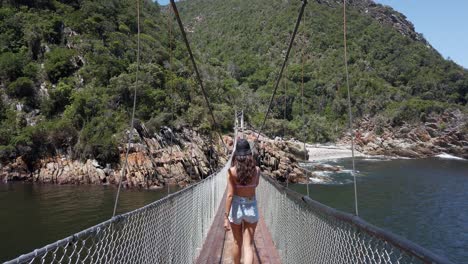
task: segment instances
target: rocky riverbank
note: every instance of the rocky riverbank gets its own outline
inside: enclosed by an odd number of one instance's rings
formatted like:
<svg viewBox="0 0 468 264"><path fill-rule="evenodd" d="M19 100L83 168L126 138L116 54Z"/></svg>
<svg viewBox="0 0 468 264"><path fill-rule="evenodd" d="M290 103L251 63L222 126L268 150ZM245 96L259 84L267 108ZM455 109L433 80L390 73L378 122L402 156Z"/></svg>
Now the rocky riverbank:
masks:
<svg viewBox="0 0 468 264"><path fill-rule="evenodd" d="M272 139L260 135L258 145L258 159L263 173L267 176L272 177L281 182L302 183L307 182L307 178L304 170L300 167L299 162L300 161L308 160L308 155L307 150L304 150L303 143L294 141L287 141L279 139ZM245 135L249 141L254 142L256 138L256 134L251 131L246 131Z"/></svg>
<svg viewBox="0 0 468 264"><path fill-rule="evenodd" d="M116 184L120 181L121 170L125 161L125 151L129 148L129 155L123 185L129 188L147 188L152 189L161 188L165 185L177 185L182 187L206 177L212 173L226 162L227 158L221 143L216 141L211 145L209 139L190 129L184 128L174 132L167 127L163 127L158 134L151 135L144 125L138 125L135 130L131 145L122 144L120 151L120 164L114 166L101 164L94 160L81 161L72 159L68 156L58 156L45 158L38 161L31 168L23 161L22 157L17 157L15 161L8 164L3 164L0 170L0 178L3 182L14 181L23 181L43 183L68 184ZM224 139L227 143L233 141L227 135Z"/></svg>
<svg viewBox="0 0 468 264"><path fill-rule="evenodd" d="M72 159L68 156L57 156L44 158L36 162L32 169L24 161L22 157L17 157L15 161L3 165L0 169L0 180L4 182L13 181L23 181L41 183L115 185L120 181L122 167L125 163L125 153L128 146L129 150L128 164L122 186L129 188L157 189L167 185L176 185L183 187L191 183L196 182L208 176L226 163L228 157L219 139L211 146L209 138L187 128L183 128L177 131L173 131L167 127L163 127L158 134L150 135L145 126L140 124L135 129L131 145L123 144L120 150L120 164L114 166L101 164L94 160L81 161ZM302 143L270 139L262 136L259 142L259 157L262 169L266 175L273 177L280 181L301 182L306 182L304 171L300 167L298 161L307 156ZM233 146L233 138L227 135L222 138L230 151ZM255 142L255 135L247 130L246 135L251 142Z"/></svg>
<svg viewBox="0 0 468 264"><path fill-rule="evenodd" d="M396 126L392 126L391 122L386 122L373 118L363 118L355 127L356 149L364 154L373 155L402 156L400 157L420 158L433 156L444 153L468 159L468 117L459 110L447 111L438 115L432 115L426 119L423 123L412 124L406 123ZM339 141L342 144L350 144L350 139L349 134Z"/></svg>
<svg viewBox="0 0 468 264"><path fill-rule="evenodd" d="M156 134L150 134L144 125L140 124L135 128L133 140L129 145L122 144L120 150L120 163L113 166L99 163L95 160L78 161L64 155L40 159L32 166L25 163L22 157L18 157L12 162L3 165L0 169L0 182L21 181L62 184L118 184L122 167L125 162L125 152L129 147L129 158L123 183L126 188L156 189L168 185L176 185L183 187L206 177L225 164L228 157L219 139L210 144L210 139L188 128L182 128L174 132L165 126ZM398 126L382 122L373 118L364 118L358 122L355 140L356 156L369 155L378 155L420 158L446 153L468 159L468 128L467 117L461 112L457 110L427 117L424 123L414 124L404 123ZM334 146L308 145L306 150L301 142L271 139L261 135L258 144L258 157L263 173L281 182L306 183L311 174L299 166L299 161L331 159L347 157L351 154L349 148L350 138L347 134ZM233 139L229 136L223 136L224 143L232 149ZM245 135L251 142L255 142L256 134L246 130Z"/></svg>

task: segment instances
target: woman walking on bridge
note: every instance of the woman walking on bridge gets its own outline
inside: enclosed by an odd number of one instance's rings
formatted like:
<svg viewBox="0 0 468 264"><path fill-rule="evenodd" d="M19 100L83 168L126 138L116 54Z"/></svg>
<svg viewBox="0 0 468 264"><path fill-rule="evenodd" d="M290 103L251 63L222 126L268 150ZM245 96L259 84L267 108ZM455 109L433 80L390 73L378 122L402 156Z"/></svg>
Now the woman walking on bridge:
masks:
<svg viewBox="0 0 468 264"><path fill-rule="evenodd" d="M253 245L255 229L259 218L257 203L255 195L255 190L259 182L260 169L257 167L248 141L244 139L238 139L232 161L232 165L228 172L228 189L226 203L224 227L227 231L232 229L234 240L234 244L232 249L232 253L235 264L239 264L241 259L242 245L244 248L244 263L249 264L253 263L254 255L254 249Z"/></svg>

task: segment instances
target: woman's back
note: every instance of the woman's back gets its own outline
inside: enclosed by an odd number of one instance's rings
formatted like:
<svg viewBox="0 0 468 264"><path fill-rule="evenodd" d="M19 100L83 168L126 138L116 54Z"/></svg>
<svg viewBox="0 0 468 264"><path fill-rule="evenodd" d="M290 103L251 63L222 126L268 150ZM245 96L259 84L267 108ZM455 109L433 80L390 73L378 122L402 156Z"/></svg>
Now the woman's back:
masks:
<svg viewBox="0 0 468 264"><path fill-rule="evenodd" d="M256 167L255 174L256 175L252 175L251 180L245 184L241 184L238 177L236 167L234 166L229 169L229 180L233 182L232 183L234 187L234 195L240 196L243 197L251 197L255 196L255 190L258 185L259 181L260 171L259 167Z"/></svg>
<svg viewBox="0 0 468 264"><path fill-rule="evenodd" d="M259 181L259 175L260 169L257 167L253 158L249 142L244 139L239 139L236 144L235 151L232 160L232 166L228 171L228 182L226 200L226 208L224 226L228 231L231 226L235 243L233 245L233 257L234 263L240 263L242 249L241 248L243 244L245 254L244 263L253 263L253 256L254 252L253 241L256 226L259 218L257 202L255 196L255 190Z"/></svg>

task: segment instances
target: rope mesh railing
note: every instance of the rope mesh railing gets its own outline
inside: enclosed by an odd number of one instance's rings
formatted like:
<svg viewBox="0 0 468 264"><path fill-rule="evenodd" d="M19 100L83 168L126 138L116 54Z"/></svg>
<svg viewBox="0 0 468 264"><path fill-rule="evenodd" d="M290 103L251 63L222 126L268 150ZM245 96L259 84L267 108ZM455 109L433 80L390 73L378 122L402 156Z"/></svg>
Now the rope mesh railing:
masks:
<svg viewBox="0 0 468 264"><path fill-rule="evenodd" d="M226 189L227 171L230 164L230 159L224 168L200 182L146 206L125 214L116 216L109 220L61 240L7 262L8 264L13 263L192 263L198 255Z"/></svg>
<svg viewBox="0 0 468 264"><path fill-rule="evenodd" d="M259 202L259 209L264 218L283 263L328 263L332 264L339 263L450 263L450 262L411 242L367 223L358 217L330 208L292 191L280 185L269 178L263 176L257 190L257 198Z"/></svg>

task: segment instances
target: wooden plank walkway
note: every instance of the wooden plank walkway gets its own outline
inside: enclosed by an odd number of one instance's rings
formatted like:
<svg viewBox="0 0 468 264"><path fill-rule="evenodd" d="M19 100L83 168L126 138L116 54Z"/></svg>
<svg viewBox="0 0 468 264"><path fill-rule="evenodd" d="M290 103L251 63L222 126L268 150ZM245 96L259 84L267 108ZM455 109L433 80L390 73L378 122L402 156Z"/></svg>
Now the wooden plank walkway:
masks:
<svg viewBox="0 0 468 264"><path fill-rule="evenodd" d="M234 244L233 236L231 231L225 232L223 225L224 220L223 215L225 203L225 197L224 197L214 219L213 225L211 226L204 244L196 263L198 264L213 263L232 264L231 246ZM281 264L279 255L275 247L262 215L260 215L260 219L258 223L254 237L254 264Z"/></svg>

